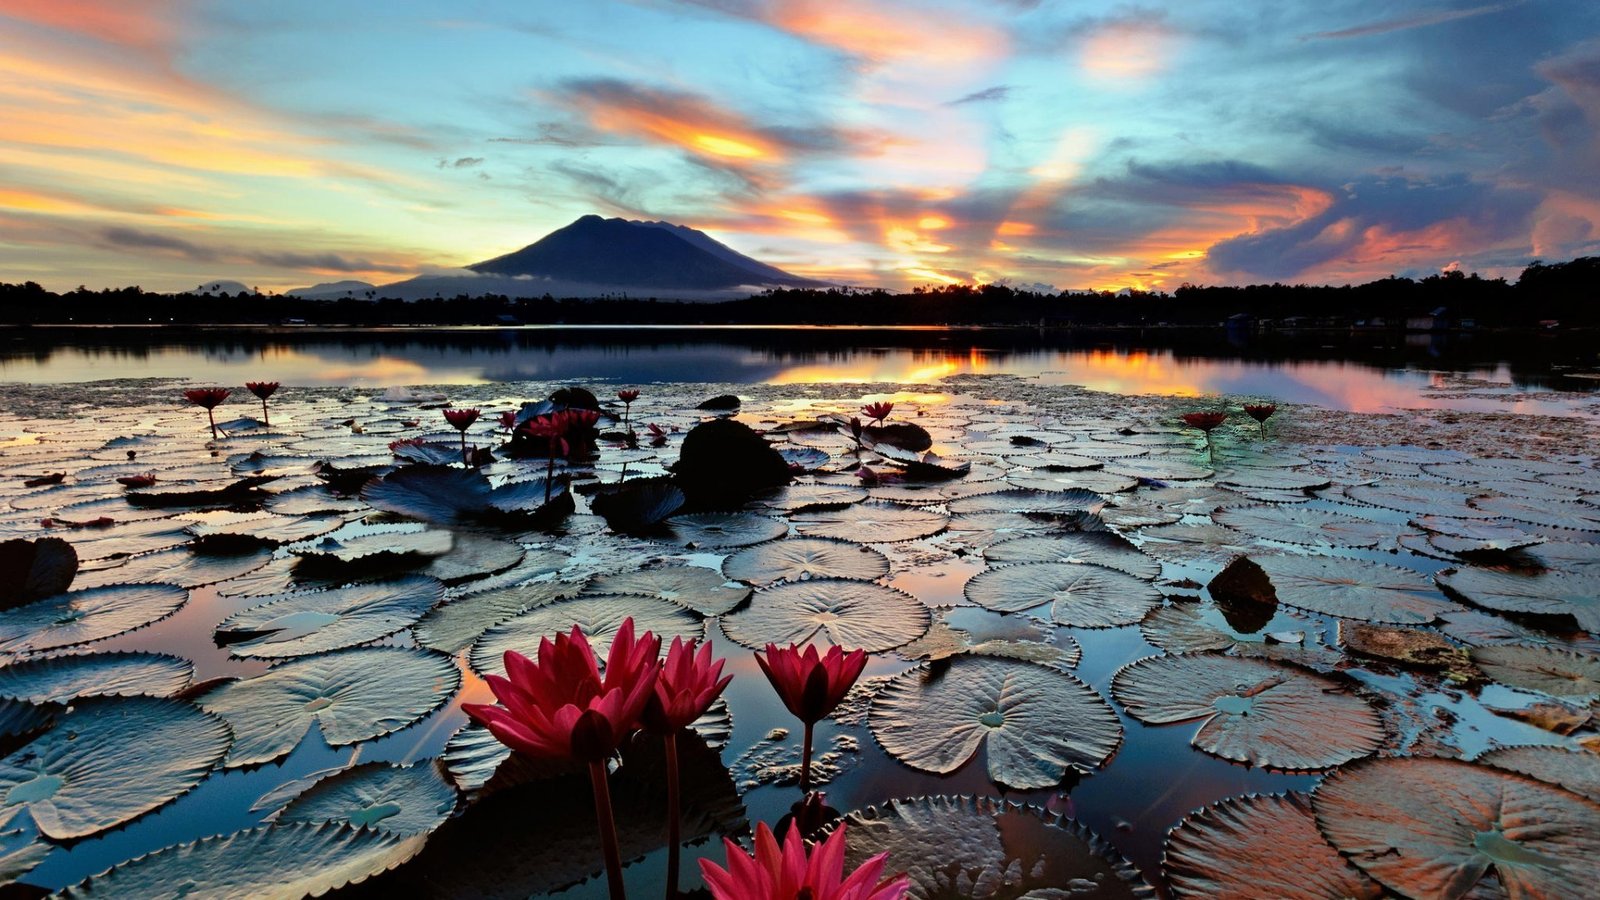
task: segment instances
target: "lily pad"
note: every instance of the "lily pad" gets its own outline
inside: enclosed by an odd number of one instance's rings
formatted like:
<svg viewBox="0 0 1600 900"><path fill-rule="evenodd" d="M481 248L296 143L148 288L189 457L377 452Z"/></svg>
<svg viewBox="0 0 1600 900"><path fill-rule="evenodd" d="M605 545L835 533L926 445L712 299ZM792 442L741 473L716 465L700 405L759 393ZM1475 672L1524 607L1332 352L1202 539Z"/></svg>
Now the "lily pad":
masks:
<svg viewBox="0 0 1600 900"><path fill-rule="evenodd" d="M1011 473L1006 476L1006 481L1019 488L1047 492L1086 491L1102 494L1117 493L1134 489L1139 483L1136 477L1116 474L1103 470L1085 470L1057 472L1041 469L1019 473Z"/></svg>
<svg viewBox="0 0 1600 900"><path fill-rule="evenodd" d="M875 583L842 579L814 579L781 584L755 594L747 607L723 617L721 626L729 638L746 646L759 649L769 643L783 645L813 641L840 646L847 650L863 649L872 652L891 649L918 638L927 631L931 621L930 610L910 594Z"/></svg>
<svg viewBox="0 0 1600 900"><path fill-rule="evenodd" d="M271 761L292 751L315 722L329 745L339 747L391 733L418 721L448 700L460 686L460 673L447 656L398 646L350 649L286 662L252 678L226 684L199 699L205 709L223 717L233 729L236 740L225 764L230 768Z"/></svg>
<svg viewBox="0 0 1600 900"><path fill-rule="evenodd" d="M1181 565L1201 565L1219 568L1227 566L1236 559L1254 551L1260 543L1256 540L1220 525L1206 523L1202 524L1170 524L1146 528L1141 532L1146 539L1140 546L1144 552L1161 560Z"/></svg>
<svg viewBox="0 0 1600 900"><path fill-rule="evenodd" d="M663 531L655 538L664 542L697 549L737 548L757 544L783 536L788 530L787 523L753 513L725 512L707 512L674 516L663 523Z"/></svg>
<svg viewBox="0 0 1600 900"><path fill-rule="evenodd" d="M1472 662L1488 677L1507 685L1559 697L1588 700L1600 697L1600 657L1542 646L1529 646L1508 644L1476 648L1471 651Z"/></svg>
<svg viewBox="0 0 1600 900"><path fill-rule="evenodd" d="M1278 900L1327 900L1332 897L1377 900L1384 895L1383 889L1342 857L1318 831L1310 802L1305 794L1233 797L1191 813L1168 834L1163 861L1174 898L1228 898L1236 900L1269 896Z"/></svg>
<svg viewBox="0 0 1600 900"><path fill-rule="evenodd" d="M20 607L0 612L0 652L17 653L37 652L95 641L121 634L162 619L178 610L188 599L187 591L172 584L115 584L64 593Z"/></svg>
<svg viewBox="0 0 1600 900"><path fill-rule="evenodd" d="M1340 617L1395 624L1426 624L1459 607L1438 597L1429 582L1412 570L1357 559L1281 554L1268 554L1250 557L1267 575L1280 602L1305 610Z"/></svg>
<svg viewBox="0 0 1600 900"><path fill-rule="evenodd" d="M1521 773L1545 782L1558 785L1593 800L1600 801L1600 754L1552 746L1530 745L1494 749L1478 756L1476 762Z"/></svg>
<svg viewBox="0 0 1600 900"><path fill-rule="evenodd" d="M1124 572L1097 565L1074 563L1026 563L982 571L968 581L964 590L966 598L980 606L1000 612L1017 612L1051 602L1051 618L1059 624L1077 627L1111 627L1137 623L1152 609L1162 604L1164 597L1152 584Z"/></svg>
<svg viewBox="0 0 1600 900"><path fill-rule="evenodd" d="M1345 490L1345 496L1354 501L1410 514L1414 516L1435 515L1457 518L1492 518L1493 514L1473 507L1466 502L1481 492L1444 483L1402 479L1386 479L1376 485L1352 485Z"/></svg>
<svg viewBox="0 0 1600 900"><path fill-rule="evenodd" d="M1592 633L1600 633L1600 571L1576 573L1550 571L1538 574L1526 574L1472 567L1443 571L1435 579L1441 587L1475 605L1505 612L1572 616L1581 628Z"/></svg>
<svg viewBox="0 0 1600 900"><path fill-rule="evenodd" d="M236 657L278 658L304 656L375 641L413 624L444 597L444 586L439 580L426 576L413 575L377 582L364 583L328 590L283 595L230 616L217 627L217 634L232 641L229 652Z"/></svg>
<svg viewBox="0 0 1600 900"><path fill-rule="evenodd" d="M949 521L946 515L930 510L911 508L880 501L870 501L839 509L826 509L802 511L791 516L797 531L804 536L863 541L867 543L889 543L907 541L930 536L944 530Z"/></svg>
<svg viewBox="0 0 1600 900"><path fill-rule="evenodd" d="M943 774L958 770L984 746L991 780L1016 788L1043 788L1058 785L1071 769L1085 774L1099 768L1115 753L1122 740L1122 729L1115 712L1094 690L1071 675L1033 663L993 658L957 657L935 669L916 668L890 679L873 698L869 722L873 734L891 755L915 769Z"/></svg>
<svg viewBox="0 0 1600 900"><path fill-rule="evenodd" d="M860 543L824 538L793 538L756 545L732 554L723 561L723 573L730 579L762 587L778 581L796 581L815 578L835 578L870 581L886 576L890 569L888 559L879 551Z"/></svg>
<svg viewBox="0 0 1600 900"><path fill-rule="evenodd" d="M1112 694L1134 718L1151 725L1200 720L1202 724L1190 742L1202 751L1240 763L1289 770L1308 770L1332 767L1372 753L1383 745L1385 734L1378 714L1368 703L1330 679L1296 667L1252 659L1208 654L1151 657L1125 666L1112 680Z"/></svg>
<svg viewBox="0 0 1600 900"><path fill-rule="evenodd" d="M1502 496L1473 498L1471 505L1487 514L1539 526L1591 532L1600 531L1600 510L1574 503L1542 502Z"/></svg>
<svg viewBox="0 0 1600 900"><path fill-rule="evenodd" d="M586 591L589 595L638 595L666 600L691 611L708 616L721 615L733 609L750 596L751 590L748 586L731 583L715 570L699 566L680 565L645 568L634 571L598 576L591 581Z"/></svg>
<svg viewBox="0 0 1600 900"><path fill-rule="evenodd" d="M1170 653L1196 653L1213 650L1228 650L1241 645L1254 645L1278 641L1268 634L1236 630L1221 611L1202 603L1192 602L1177 602L1151 610L1139 626L1147 642ZM1294 633L1292 628L1280 628L1272 634ZM1303 629L1310 624L1296 619L1294 627Z"/></svg>
<svg viewBox="0 0 1600 900"><path fill-rule="evenodd" d="M180 796L200 782L222 758L229 748L229 730L221 720L184 701L138 697L89 700L79 703L48 732L0 761L0 792L7 806L26 806L42 833L57 839L81 838L127 822Z"/></svg>
<svg viewBox="0 0 1600 900"><path fill-rule="evenodd" d="M82 573L75 582L77 588L91 588L114 584L141 582L157 582L189 588L196 588L229 580L266 566L273 559L273 551L265 548L234 554L221 555L195 553L185 547L131 557L125 564L114 568Z"/></svg>
<svg viewBox="0 0 1600 900"><path fill-rule="evenodd" d="M457 531L452 534L453 542L448 552L432 558L423 572L448 584L452 584L506 571L522 563L528 554L523 547L510 541L465 531ZM557 554L546 554L558 562L565 558Z"/></svg>
<svg viewBox="0 0 1600 900"><path fill-rule="evenodd" d="M1502 893L1514 897L1588 897L1600 879L1600 804L1538 780L1496 768L1448 759L1411 757L1371 760L1343 768L1326 778L1312 797L1320 831L1349 860L1379 882L1404 896L1452 898L1471 896L1492 872Z"/></svg>
<svg viewBox="0 0 1600 900"><path fill-rule="evenodd" d="M1028 563L1060 563L1091 564L1115 569L1146 580L1155 579L1161 572L1161 562L1141 552L1132 542L1113 532L1070 532L1049 536L1030 536L1017 538L994 544L983 551L989 564L998 566Z"/></svg>
<svg viewBox="0 0 1600 900"><path fill-rule="evenodd" d="M62 892L63 900L145 900L167 900L178 886L190 896L219 900L298 900L362 881L401 864L422 850L426 835L405 837L381 831L351 829L347 826L292 824L259 827L171 847L128 861Z"/></svg>
<svg viewBox="0 0 1600 900"><path fill-rule="evenodd" d="M958 516L950 520L948 538L951 542L975 548L982 548L1016 538L1031 536L1051 536L1067 533L1061 521L1017 513L988 513Z"/></svg>
<svg viewBox="0 0 1600 900"><path fill-rule="evenodd" d="M323 779L299 795L278 814L275 821L281 823L341 823L403 835L426 834L440 825L456 807L457 792L432 763L403 766L374 762L355 766Z"/></svg>
<svg viewBox="0 0 1600 900"><path fill-rule="evenodd" d="M431 649L453 654L467 647L488 629L529 609L577 596L584 586L580 583L543 581L486 590L451 599L426 614L413 628L418 643Z"/></svg>
<svg viewBox="0 0 1600 900"><path fill-rule="evenodd" d="M991 797L935 796L894 800L848 813L842 821L847 828L845 867L851 871L876 854L888 853L885 872L906 872L911 879L910 898L1029 898L1035 900L1070 897L1085 900L1148 900L1156 895L1134 868L1111 847L1081 825L1030 806L1022 806Z"/></svg>
<svg viewBox="0 0 1600 900"><path fill-rule="evenodd" d="M330 561L342 563L365 561L378 556L404 557L408 556L437 557L450 551L453 545L452 533L441 530L425 530L405 532L379 532L340 539L330 536L317 541L288 548L291 553L311 561Z"/></svg>
<svg viewBox="0 0 1600 900"><path fill-rule="evenodd" d="M1024 513L1045 516L1068 518L1096 512L1104 506L1104 499L1092 491L1080 490L1046 492L1018 489L984 493L951 501L948 506L952 514L963 515L990 513Z"/></svg>
<svg viewBox="0 0 1600 900"><path fill-rule="evenodd" d="M1276 505L1222 507L1212 515L1216 522L1262 539L1312 546L1368 548L1392 542L1398 533L1394 526L1378 522L1307 507Z"/></svg>
<svg viewBox="0 0 1600 900"><path fill-rule="evenodd" d="M64 703L80 697L124 696L169 697L185 689L192 678L193 666L189 661L170 655L139 652L119 652L56 656L15 662L0 668L0 696L35 703Z"/></svg>
<svg viewBox="0 0 1600 900"><path fill-rule="evenodd" d="M613 640L625 619L633 618L636 635L651 632L668 644L675 636L687 639L703 637L704 627L698 616L666 600L642 596L578 597L535 607L488 630L473 644L469 659L477 673L505 675L503 656L506 650L515 650L531 658L536 658L540 639L569 631L575 625L581 628L599 658L604 659Z"/></svg>

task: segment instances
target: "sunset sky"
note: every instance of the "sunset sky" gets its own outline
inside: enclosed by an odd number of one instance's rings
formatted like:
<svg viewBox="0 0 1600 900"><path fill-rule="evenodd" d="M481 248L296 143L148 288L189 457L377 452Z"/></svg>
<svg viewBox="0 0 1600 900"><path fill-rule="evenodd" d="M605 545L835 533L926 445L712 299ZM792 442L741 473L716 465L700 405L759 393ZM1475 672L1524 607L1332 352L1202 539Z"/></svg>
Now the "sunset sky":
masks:
<svg viewBox="0 0 1600 900"><path fill-rule="evenodd" d="M460 266L511 251L586 213L683 222L789 271L843 283L888 286L994 280L1068 288L1175 287L1182 283L1344 282L1457 268L1513 277L1527 261L1600 254L1600 4L1589 0L1265 3L1094 4L1056 0L553 0L429 2L317 0L0 0L0 281L175 290L223 277L274 290L348 278L381 283Z"/></svg>

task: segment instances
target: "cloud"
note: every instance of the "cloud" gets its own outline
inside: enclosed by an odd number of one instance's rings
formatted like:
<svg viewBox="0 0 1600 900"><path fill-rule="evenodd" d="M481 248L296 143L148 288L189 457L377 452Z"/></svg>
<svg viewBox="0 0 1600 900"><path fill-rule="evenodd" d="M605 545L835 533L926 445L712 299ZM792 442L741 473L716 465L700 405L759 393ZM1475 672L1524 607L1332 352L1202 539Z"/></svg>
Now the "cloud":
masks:
<svg viewBox="0 0 1600 900"><path fill-rule="evenodd" d="M436 168L441 169L464 169L476 167L485 162L484 157L460 157L453 160L445 158L439 159L436 164Z"/></svg>
<svg viewBox="0 0 1600 900"><path fill-rule="evenodd" d="M996 85L973 92L949 102L950 107L966 104L1002 101L1007 98L1014 89L1008 85Z"/></svg>
<svg viewBox="0 0 1600 900"><path fill-rule="evenodd" d="M1424 10L1408 15L1381 20L1337 30L1303 35L1300 40L1347 39L1365 37L1431 26L1503 11L1523 5L1528 0L1512 0L1508 2L1489 4L1463 9L1438 9Z"/></svg>
<svg viewBox="0 0 1600 900"><path fill-rule="evenodd" d="M249 264L308 272L410 274L418 269L414 263L395 263L348 257L337 253L256 250L229 246L211 246L166 234L125 227L110 227L99 230L98 237L105 243L119 250L156 251L175 255L195 262L236 265Z"/></svg>
<svg viewBox="0 0 1600 900"><path fill-rule="evenodd" d="M126 249L143 249L169 251L196 261L208 262L216 260L218 256L215 251L185 240L161 234L124 227L112 227L101 230L100 237L106 242L116 247Z"/></svg>

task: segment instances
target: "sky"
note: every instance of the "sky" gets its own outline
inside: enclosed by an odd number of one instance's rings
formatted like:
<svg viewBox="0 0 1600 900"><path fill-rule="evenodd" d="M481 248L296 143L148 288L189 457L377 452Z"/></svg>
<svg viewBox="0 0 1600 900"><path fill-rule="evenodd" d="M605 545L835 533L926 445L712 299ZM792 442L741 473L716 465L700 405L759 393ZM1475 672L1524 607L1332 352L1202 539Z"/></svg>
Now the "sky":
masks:
<svg viewBox="0 0 1600 900"><path fill-rule="evenodd" d="M1459 269L1513 278L1527 262L1600 254L1600 3L1584 0L1104 3L1052 0L458 0L448 3L395 0L0 0L0 281L178 290L223 277L271 291L351 278L383 284L505 254L587 213L688 224L774 266L836 283L894 288L963 282L1116 290L1269 282L1346 283Z"/></svg>

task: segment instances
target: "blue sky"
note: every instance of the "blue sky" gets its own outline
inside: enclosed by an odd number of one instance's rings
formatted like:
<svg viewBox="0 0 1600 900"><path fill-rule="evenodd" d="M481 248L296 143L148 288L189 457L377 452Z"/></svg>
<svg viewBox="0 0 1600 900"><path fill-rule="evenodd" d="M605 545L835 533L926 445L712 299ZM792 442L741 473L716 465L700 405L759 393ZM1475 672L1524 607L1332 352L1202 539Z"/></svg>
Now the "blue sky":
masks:
<svg viewBox="0 0 1600 900"><path fill-rule="evenodd" d="M379 282L454 268L512 250L588 212L691 224L760 259L829 281L894 287L969 280L1102 288L1278 281L1345 282L1458 268L1512 277L1527 261L1600 253L1600 3L1545 0L1449 4L1333 0L1312 4L1084 4L1043 0L822 2L818 0L670 0L454 3L201 0L0 0L0 280L178 289L219 277L279 289L349 277Z"/></svg>

